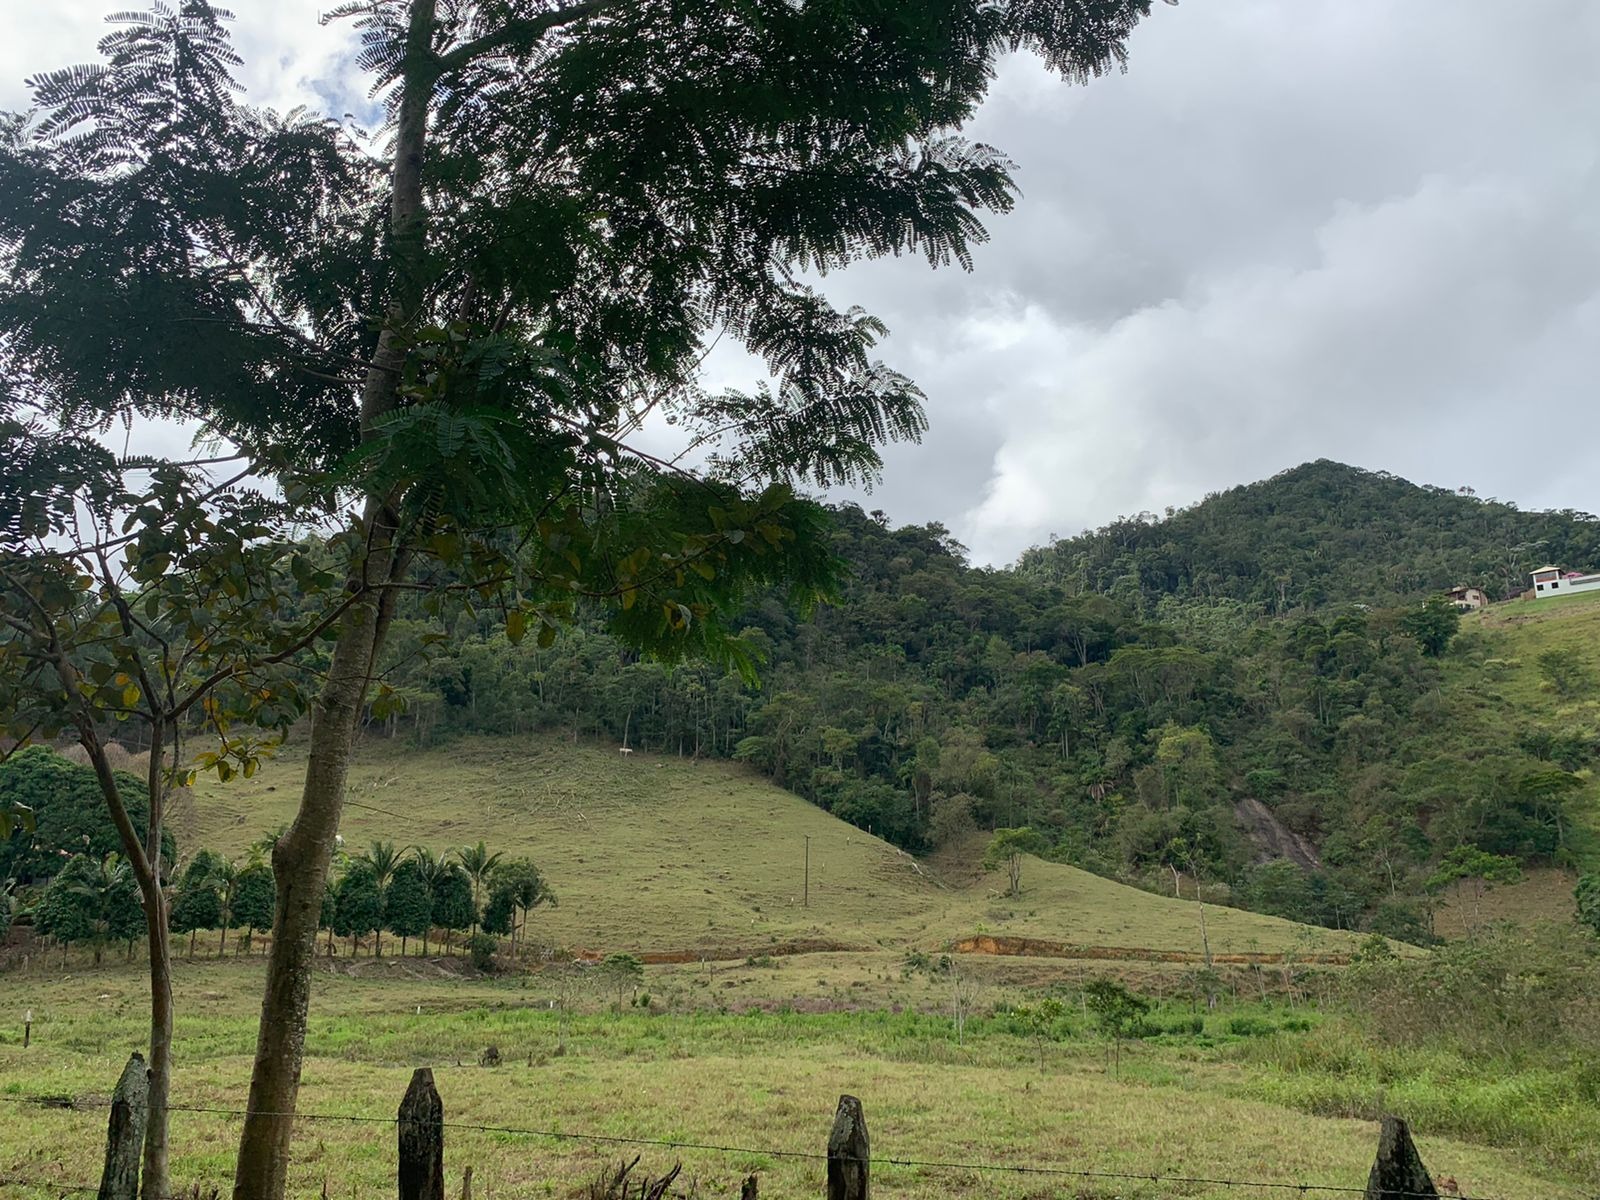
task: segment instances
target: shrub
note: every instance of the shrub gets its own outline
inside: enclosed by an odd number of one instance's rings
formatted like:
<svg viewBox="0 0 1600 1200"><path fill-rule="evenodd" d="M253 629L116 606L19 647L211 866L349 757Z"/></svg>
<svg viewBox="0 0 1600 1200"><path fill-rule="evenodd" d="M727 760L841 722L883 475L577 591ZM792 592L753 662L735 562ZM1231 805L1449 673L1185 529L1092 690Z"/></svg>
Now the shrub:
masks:
<svg viewBox="0 0 1600 1200"><path fill-rule="evenodd" d="M491 935L479 932L470 938L468 944L471 961L474 967L480 971L491 972L495 969L498 940Z"/></svg>
<svg viewBox="0 0 1600 1200"><path fill-rule="evenodd" d="M1259 1037L1276 1032L1277 1026L1265 1019L1251 1014L1240 1014L1228 1018L1227 1027L1229 1033L1241 1037Z"/></svg>

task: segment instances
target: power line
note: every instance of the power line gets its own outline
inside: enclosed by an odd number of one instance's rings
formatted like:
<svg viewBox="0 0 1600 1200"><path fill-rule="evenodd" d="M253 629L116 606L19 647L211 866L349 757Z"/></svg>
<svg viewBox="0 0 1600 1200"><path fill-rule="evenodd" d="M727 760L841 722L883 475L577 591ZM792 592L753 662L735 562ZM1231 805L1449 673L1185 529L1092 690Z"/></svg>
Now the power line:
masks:
<svg viewBox="0 0 1600 1200"><path fill-rule="evenodd" d="M1302 1193L1365 1194L1365 1187L1299 1182L1235 1179L1214 1177L1017 1164L977 1163L875 1155L867 1160L867 1165L1001 1174L1032 1175L1157 1184L1262 1189ZM806 1161L828 1162L828 1153L621 1135L610 1135L462 1122L444 1121L444 1129L596 1144L637 1146ZM398 1117L305 1112L255 1111L254 1116L356 1124L397 1125ZM250 1111L208 1106L169 1105L168 1111L239 1118L252 1115ZM1407 1200L1436 1200L1436 1194L1388 1190L1384 1195ZM29 1103L29 1097L0 1097L4 1102ZM1454 1200L1493 1200L1497 1198L1459 1195Z"/></svg>

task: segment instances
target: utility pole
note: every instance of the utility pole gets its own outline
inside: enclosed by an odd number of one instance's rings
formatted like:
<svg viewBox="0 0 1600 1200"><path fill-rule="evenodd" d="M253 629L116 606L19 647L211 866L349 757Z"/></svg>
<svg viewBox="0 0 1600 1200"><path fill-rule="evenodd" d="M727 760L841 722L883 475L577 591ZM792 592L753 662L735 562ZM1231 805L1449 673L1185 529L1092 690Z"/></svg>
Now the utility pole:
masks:
<svg viewBox="0 0 1600 1200"><path fill-rule="evenodd" d="M803 907L809 908L809 848L810 836L806 834L805 838Z"/></svg>

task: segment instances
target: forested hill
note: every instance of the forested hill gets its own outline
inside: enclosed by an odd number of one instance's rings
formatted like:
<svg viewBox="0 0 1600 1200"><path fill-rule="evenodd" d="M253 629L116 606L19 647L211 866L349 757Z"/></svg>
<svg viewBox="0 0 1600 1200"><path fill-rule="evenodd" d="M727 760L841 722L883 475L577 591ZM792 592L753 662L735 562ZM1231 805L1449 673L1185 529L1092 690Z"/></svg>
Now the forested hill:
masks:
<svg viewBox="0 0 1600 1200"><path fill-rule="evenodd" d="M1537 650L1518 663L1479 633L1455 634L1456 613L1424 605L1341 605L1274 616L1239 601L1079 592L1024 572L975 569L940 526L894 528L852 506L835 510L835 546L852 571L839 602L799 615L776 594L755 599L744 615L745 639L765 662L756 686L706 664L664 665L626 653L596 619L563 631L552 645L509 641L496 612L461 613L432 650L437 624L417 611L398 619L385 672L408 704L368 729L429 744L458 732L556 731L665 753L738 759L828 811L910 850L979 855L991 829L1022 827L1036 853L1120 879L1171 890L1175 872L1204 878L1209 896L1295 919L1423 937L1428 889L1457 866L1499 856L1526 864L1585 860L1600 736L1596 710L1580 702L1599 663L1580 637L1549 665L1556 703L1510 702L1510 684L1537 690L1546 664Z"/></svg>
<svg viewBox="0 0 1600 1200"><path fill-rule="evenodd" d="M1262 481L1221 492L1159 520L1146 512L1024 554L1018 569L1027 577L1082 590L1153 600L1165 595L1238 600L1274 613L1346 602L1395 603L1461 584L1480 586L1497 599L1526 589L1529 572L1547 561L1575 568L1600 568L1600 519L1580 512L1524 512L1511 505L1437 487L1415 485L1396 476L1319 459Z"/></svg>

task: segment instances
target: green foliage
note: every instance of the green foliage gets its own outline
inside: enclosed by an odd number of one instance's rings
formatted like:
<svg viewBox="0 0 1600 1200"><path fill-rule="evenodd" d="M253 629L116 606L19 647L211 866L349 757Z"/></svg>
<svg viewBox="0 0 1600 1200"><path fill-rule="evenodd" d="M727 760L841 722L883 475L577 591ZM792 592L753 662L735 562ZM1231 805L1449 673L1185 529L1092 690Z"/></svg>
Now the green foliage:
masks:
<svg viewBox="0 0 1600 1200"><path fill-rule="evenodd" d="M468 941L468 947L473 967L484 972L491 972L495 969L498 946L497 939L486 932L479 932L472 935Z"/></svg>
<svg viewBox="0 0 1600 1200"><path fill-rule="evenodd" d="M234 893L231 907L234 926L258 933L268 930L273 926L276 898L275 884L270 866L265 861L255 861L240 871L234 884Z"/></svg>
<svg viewBox="0 0 1600 1200"><path fill-rule="evenodd" d="M994 870L1003 864L1007 867L1009 882L1008 895L1021 895L1021 859L1026 854L1038 855L1044 853L1048 847L1046 840L1030 827L997 829L987 848L984 860L985 869Z"/></svg>
<svg viewBox="0 0 1600 1200"><path fill-rule="evenodd" d="M1132 992L1116 980L1102 978L1089 981L1084 985L1083 992L1086 1005L1091 1015L1103 1033L1117 1041L1130 1036L1134 1027L1150 1011L1150 1001Z"/></svg>
<svg viewBox="0 0 1600 1200"><path fill-rule="evenodd" d="M1036 1004L1019 1006L1013 1009L1014 1014L1022 1019L1034 1041L1041 1069L1044 1065L1044 1043L1058 1039L1066 1010L1060 999L1052 996L1041 998Z"/></svg>
<svg viewBox="0 0 1600 1200"><path fill-rule="evenodd" d="M433 901L427 879L420 865L413 859L407 859L397 865L388 884L384 907L386 928L394 935L403 938L425 937L432 924Z"/></svg>
<svg viewBox="0 0 1600 1200"><path fill-rule="evenodd" d="M1591 873L1580 877L1575 888L1575 895L1578 921L1600 936L1600 874Z"/></svg>
<svg viewBox="0 0 1600 1200"><path fill-rule="evenodd" d="M39 880L50 878L66 855L86 854L97 859L122 848L93 769L71 761L46 746L28 746L0 761L0 802L24 806L32 811L32 828L19 824L0 843L0 878ZM118 771L116 778L135 829L142 829L148 815L148 800L144 783L131 774ZM169 834L162 842L169 862L175 852L175 844Z"/></svg>
<svg viewBox="0 0 1600 1200"><path fill-rule="evenodd" d="M1396 954L1388 939L1380 933L1372 932L1363 940L1354 958L1354 962L1367 963L1383 962L1396 958Z"/></svg>
<svg viewBox="0 0 1600 1200"><path fill-rule="evenodd" d="M644 978L644 969L642 961L634 955L626 953L614 953L607 956L600 964L598 969L601 985L616 995L616 1006L619 1011L626 1007L628 999L642 983Z"/></svg>
<svg viewBox="0 0 1600 1200"><path fill-rule="evenodd" d="M622 741L642 750L740 759L837 816L913 851L962 841L970 831L1028 827L1040 836L1044 856L1171 892L1170 866L1203 877L1209 893L1291 918L1352 930L1380 921L1386 935L1426 943L1428 923L1411 909L1444 852L1463 841L1534 863L1577 855L1585 793L1535 786L1542 771L1580 771L1599 760L1600 742L1586 729L1546 726L1532 713L1505 722L1487 703L1466 655L1429 659L1399 627L1405 610L1345 610L1274 618L1233 605L1171 599L1158 618L1103 595L1072 596L1020 573L972 570L940 527L892 528L849 506L835 511L834 548L853 572L836 605L803 617L772 592L748 605L742 638L768 662L758 689L708 667L641 662L588 617L543 648L510 642L489 613L445 622L449 649L430 658L423 640L439 627L404 607L387 664L397 685L437 698L394 723L423 742L454 731L517 734L538 728ZM1263 846L1297 857L1261 869L1253 864Z"/></svg>
<svg viewBox="0 0 1600 1200"><path fill-rule="evenodd" d="M489 899L483 914L482 926L487 932L515 936L519 927L518 914L526 915L538 906L557 903L554 893L550 891L536 866L525 858L500 861L493 866L489 876Z"/></svg>
<svg viewBox="0 0 1600 1200"><path fill-rule="evenodd" d="M1584 662L1570 651L1553 648L1539 653L1536 662L1539 673L1544 682L1562 698L1572 698L1593 686L1593 675Z"/></svg>
<svg viewBox="0 0 1600 1200"><path fill-rule="evenodd" d="M1401 621L1401 629L1415 639L1426 656L1437 658L1444 654L1459 628L1461 613L1452 603L1441 597L1430 597L1422 606L1407 613Z"/></svg>
<svg viewBox="0 0 1600 1200"><path fill-rule="evenodd" d="M1515 882L1522 875L1517 859L1510 856L1490 854L1475 846L1464 845L1453 848L1443 859L1429 881L1430 889L1437 890L1461 880L1473 881L1483 886Z"/></svg>
<svg viewBox="0 0 1600 1200"><path fill-rule="evenodd" d="M1573 927L1549 924L1532 931L1492 927L1474 938L1446 944L1425 957L1368 961L1352 966L1342 982L1345 999L1374 1034L1391 1045L1451 1047L1479 1061L1518 1059L1556 1063L1572 1053L1587 1054L1600 1036L1593 998L1600 993L1600 962L1593 940Z"/></svg>
<svg viewBox="0 0 1600 1200"><path fill-rule="evenodd" d="M1436 487L1419 487L1392 475L1321 460L1297 466L1268 480L1229 489L1162 518L1140 513L1074 538L1058 540L1024 554L1019 568L1028 576L1107 594L1126 580L1146 604L1167 597L1209 599L1209 614L1225 622L1226 609L1216 607L1217 598L1274 613L1362 603L1383 607L1418 600L1464 583L1482 584L1496 600L1528 589L1530 572L1548 560L1573 564L1600 564L1600 522L1580 512L1530 512Z"/></svg>
<svg viewBox="0 0 1600 1200"><path fill-rule="evenodd" d="M476 914L472 881L460 867L449 863L434 882L432 892L432 918L435 925L453 931L467 930L475 924Z"/></svg>
<svg viewBox="0 0 1600 1200"><path fill-rule="evenodd" d="M97 963L107 942L129 941L146 933L141 896L128 864L113 852L98 860L86 855L75 856L49 881L35 913L35 928L65 945L92 944Z"/></svg>
<svg viewBox="0 0 1600 1200"><path fill-rule="evenodd" d="M331 928L334 935L356 939L381 929L384 918L383 899L375 873L370 864L358 859L353 861L334 889L334 901Z"/></svg>
<svg viewBox="0 0 1600 1200"><path fill-rule="evenodd" d="M222 923L222 910L217 875L221 860L209 851L201 851L187 866L180 878L169 909L169 923L173 932L180 933L217 929Z"/></svg>

